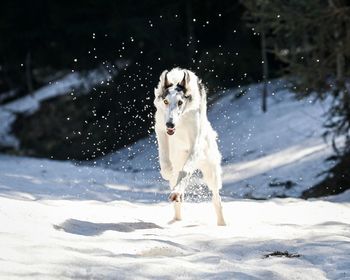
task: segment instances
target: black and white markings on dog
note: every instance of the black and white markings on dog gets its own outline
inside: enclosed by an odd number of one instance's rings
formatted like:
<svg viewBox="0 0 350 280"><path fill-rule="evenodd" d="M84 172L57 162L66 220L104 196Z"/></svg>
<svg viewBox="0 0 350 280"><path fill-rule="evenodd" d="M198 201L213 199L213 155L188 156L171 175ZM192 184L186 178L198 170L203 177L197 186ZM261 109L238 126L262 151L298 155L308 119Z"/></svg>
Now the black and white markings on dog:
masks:
<svg viewBox="0 0 350 280"><path fill-rule="evenodd" d="M186 91L187 91L185 87L179 84L178 83L174 89L177 93L175 94L178 94L185 98L189 98L191 97L186 95ZM158 97L164 99L170 94L170 90L169 89L174 86L171 83L169 86L165 88L162 95Z"/></svg>

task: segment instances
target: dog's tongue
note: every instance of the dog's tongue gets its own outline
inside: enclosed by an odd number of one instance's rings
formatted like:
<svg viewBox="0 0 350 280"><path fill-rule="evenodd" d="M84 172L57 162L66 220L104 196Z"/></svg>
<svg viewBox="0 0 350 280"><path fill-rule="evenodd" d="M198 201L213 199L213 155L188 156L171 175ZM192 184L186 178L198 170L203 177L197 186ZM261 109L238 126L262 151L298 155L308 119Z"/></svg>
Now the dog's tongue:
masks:
<svg viewBox="0 0 350 280"><path fill-rule="evenodd" d="M167 131L168 136L169 135L173 135L175 132L175 128L168 128Z"/></svg>

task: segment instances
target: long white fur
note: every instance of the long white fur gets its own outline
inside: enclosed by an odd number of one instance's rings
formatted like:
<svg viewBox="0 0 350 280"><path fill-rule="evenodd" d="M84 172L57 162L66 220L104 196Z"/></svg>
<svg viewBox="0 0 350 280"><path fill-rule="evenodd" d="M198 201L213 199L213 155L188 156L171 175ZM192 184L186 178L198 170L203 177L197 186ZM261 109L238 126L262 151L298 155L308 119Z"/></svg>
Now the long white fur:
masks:
<svg viewBox="0 0 350 280"><path fill-rule="evenodd" d="M221 175L221 156L216 141L217 135L207 118L206 91L200 80L191 70L175 68L170 71L165 71L161 74L159 83L155 91L155 95L154 104L157 110L155 116L155 129L158 143L159 159L161 170L161 174L164 179L169 181L171 190L170 199L174 201L175 209L175 215L174 220L181 220L181 200L191 174L197 169L202 171L204 180L213 194L213 201L217 216L217 225L225 225L219 192L222 186ZM166 124L170 119L175 125L175 132L172 136L167 134ZM175 85L183 83L186 89L184 96L188 98L183 98L174 88ZM164 90L168 90L166 97L168 104L164 104ZM182 105L178 107L178 99L183 101ZM166 88L166 84L172 84L172 87Z"/></svg>

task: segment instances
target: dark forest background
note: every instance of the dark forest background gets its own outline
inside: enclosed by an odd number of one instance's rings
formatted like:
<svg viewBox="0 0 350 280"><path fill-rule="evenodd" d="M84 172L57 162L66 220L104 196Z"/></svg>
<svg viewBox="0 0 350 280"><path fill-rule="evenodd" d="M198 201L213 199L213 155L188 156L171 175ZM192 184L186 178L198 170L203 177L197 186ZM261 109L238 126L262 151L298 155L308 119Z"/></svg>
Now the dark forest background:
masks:
<svg viewBox="0 0 350 280"><path fill-rule="evenodd" d="M262 78L261 69L260 40L257 34L242 19L246 9L237 1L135 1L97 1L93 0L75 1L24 1L3 1L0 13L0 95L14 89L16 93L0 99L2 104L32 92L51 81L59 78L72 71L84 72L107 64L113 66L124 59L127 65L112 80L108 85L102 85L91 91L89 95L79 95L77 91L70 95L62 96L43 103L41 110L30 116L19 116L14 126L14 132L21 141L20 153L59 159L73 159L82 160L91 159L124 146L148 134L152 124L153 100L153 90L158 81L159 75L163 70L178 66L194 70L205 80L212 94L222 89L258 81ZM272 76L279 64L272 61Z"/></svg>
<svg viewBox="0 0 350 280"><path fill-rule="evenodd" d="M193 70L206 82L210 97L225 89L256 82L267 83L268 79L283 76L297 97L314 96L316 100L331 96L333 102L325 124L325 137L334 138L345 135L345 147L334 147L335 155L332 159L339 162L330 172L328 185L335 189L341 184L349 186L350 174L348 167L350 156L350 95L349 91L350 27L350 4L344 0L274 0L242 1L180 0L118 1L102 0L48 1L38 0L32 1L6 0L1 2L0 17L0 107L25 96L31 96L35 91L72 73L79 73L87 76L90 70L103 68L111 72L108 82L88 88L75 89L64 95L54 97L41 103L40 109L32 113L19 113L12 128L14 134L20 141L20 147L0 145L0 151L16 154L59 159L91 160L125 146L151 133L153 118L153 90L162 71L177 66ZM262 109L266 110L265 103L268 92L262 91Z"/></svg>

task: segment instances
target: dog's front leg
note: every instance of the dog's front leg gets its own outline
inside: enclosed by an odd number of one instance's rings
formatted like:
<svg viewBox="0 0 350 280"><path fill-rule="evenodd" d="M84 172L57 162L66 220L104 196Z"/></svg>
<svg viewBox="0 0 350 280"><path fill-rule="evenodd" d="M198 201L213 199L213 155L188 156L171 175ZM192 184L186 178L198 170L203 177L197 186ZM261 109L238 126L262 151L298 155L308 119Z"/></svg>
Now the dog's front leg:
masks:
<svg viewBox="0 0 350 280"><path fill-rule="evenodd" d="M171 163L169 159L169 148L168 139L164 132L156 129L156 133L158 142L158 146L159 158L160 166L161 170L160 171L161 175L164 179L168 181L170 180L172 176L173 170Z"/></svg>
<svg viewBox="0 0 350 280"><path fill-rule="evenodd" d="M187 174L191 174L195 171L196 167L196 163L198 160L199 154L202 149L201 136L200 114L197 114L194 122L193 123L193 128L190 132L189 145L189 152L186 161L185 161L183 166L182 171Z"/></svg>
<svg viewBox="0 0 350 280"><path fill-rule="evenodd" d="M190 145L189 153L184 162L183 168L178 174L176 183L169 197L170 201L182 201L184 192L189 183L191 175L195 170L196 162L198 158L198 154L200 150L199 141L199 126L195 126L191 136L189 145Z"/></svg>
<svg viewBox="0 0 350 280"><path fill-rule="evenodd" d="M170 201L181 202L183 201L184 192L189 180L190 176L190 175L183 171L180 171L177 177L176 183L175 183L169 196L169 199Z"/></svg>
<svg viewBox="0 0 350 280"><path fill-rule="evenodd" d="M186 187L188 183L189 175L182 171L180 171L176 180L176 175L174 174L172 181L171 179L172 190L169 196L169 200L173 202L174 202L174 206L175 214L173 222L174 221L182 220L181 219L181 204L183 200L184 196L184 192Z"/></svg>

